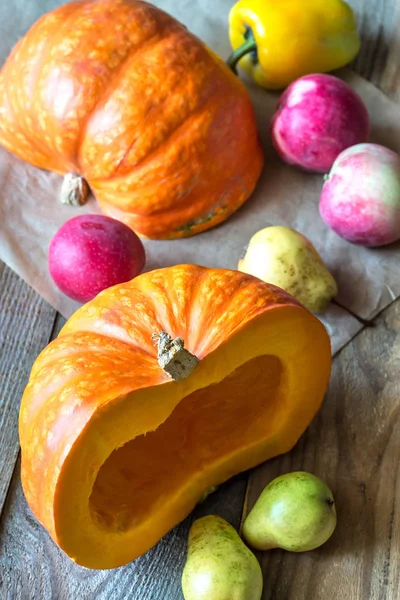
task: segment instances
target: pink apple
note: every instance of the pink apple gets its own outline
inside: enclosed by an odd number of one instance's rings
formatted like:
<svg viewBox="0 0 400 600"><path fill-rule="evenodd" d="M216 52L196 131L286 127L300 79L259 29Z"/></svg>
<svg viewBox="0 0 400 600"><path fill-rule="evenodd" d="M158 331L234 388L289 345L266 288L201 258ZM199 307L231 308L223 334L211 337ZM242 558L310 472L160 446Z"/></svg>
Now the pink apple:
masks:
<svg viewBox="0 0 400 600"><path fill-rule="evenodd" d="M49 248L49 267L50 273L55 283L60 290L69 297L80 302L86 302L95 297L98 293L106 288L132 279L142 271L145 263L145 252L142 243L136 234L124 224L119 221L103 215L82 215L73 218L66 222L56 233L51 240Z"/></svg>
<svg viewBox="0 0 400 600"><path fill-rule="evenodd" d="M319 205L321 217L329 227L339 235L350 242L371 247L385 245L400 239L400 156L387 148L374 144L358 144L342 152L336 160L324 184Z"/></svg>
<svg viewBox="0 0 400 600"><path fill-rule="evenodd" d="M337 156L348 147L368 140L370 127L369 115L361 99L349 85L337 77L324 74L314 74L299 78L288 87L281 97L272 119L271 127L272 141L280 157L289 164L298 166L306 170L317 172L328 172Z"/></svg>

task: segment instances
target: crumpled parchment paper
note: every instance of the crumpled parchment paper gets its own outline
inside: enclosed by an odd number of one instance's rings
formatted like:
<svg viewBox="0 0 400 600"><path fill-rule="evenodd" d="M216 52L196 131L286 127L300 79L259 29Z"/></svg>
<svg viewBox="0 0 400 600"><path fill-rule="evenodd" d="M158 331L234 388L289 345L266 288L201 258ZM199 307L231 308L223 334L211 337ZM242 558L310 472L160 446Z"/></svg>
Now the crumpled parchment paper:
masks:
<svg viewBox="0 0 400 600"><path fill-rule="evenodd" d="M234 268L251 236L260 228L274 224L284 224L299 230L313 242L337 280L339 288L338 302L358 316L369 319L400 295L400 280L398 262L400 244L373 250L351 245L329 230L319 217L318 202L323 181L321 176L308 174L283 164L272 149L269 137L269 121L279 97L279 93L270 93L257 87L241 73L253 100L266 157L265 169L253 197L223 225L188 239L168 241L145 241L147 260L145 270L181 263L194 263L216 267ZM47 247L52 236L66 220L82 212L100 212L94 199L80 209L61 205L58 200L61 178L24 163L0 147L0 258L16 272L64 316L69 317L79 306L57 290L49 275L47 267ZM233 2L229 0L196 0L154 0L154 4L172 14L209 45L224 59L231 53L228 37L228 14ZM400 153L400 108L369 83L346 69L340 73L361 95L369 110L372 122L372 141L383 144ZM0 65L4 61L14 44L43 13L61 4L56 0L9 0L0 4ZM363 327L359 321L338 306L332 305L321 318L330 334L334 354Z"/></svg>

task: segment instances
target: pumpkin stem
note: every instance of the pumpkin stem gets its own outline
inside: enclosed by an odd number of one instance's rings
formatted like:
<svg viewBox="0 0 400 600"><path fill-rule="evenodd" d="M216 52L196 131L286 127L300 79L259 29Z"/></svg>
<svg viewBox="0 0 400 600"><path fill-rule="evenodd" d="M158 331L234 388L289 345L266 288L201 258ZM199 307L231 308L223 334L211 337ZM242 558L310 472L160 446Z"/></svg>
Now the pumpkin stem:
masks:
<svg viewBox="0 0 400 600"><path fill-rule="evenodd" d="M184 340L180 337L173 339L169 334L162 330L160 333L153 334L152 337L158 347L158 363L164 370L174 381L178 381L184 379L190 375L199 362L199 359L184 348Z"/></svg>
<svg viewBox="0 0 400 600"><path fill-rule="evenodd" d="M64 178L61 190L60 198L62 203L67 205L78 206L84 205L87 202L90 191L89 187L85 179L76 173L67 173Z"/></svg>
<svg viewBox="0 0 400 600"><path fill-rule="evenodd" d="M227 66L233 71L233 73L237 74L237 63L246 55L251 53L253 61L255 64L257 61L257 44L253 33L250 28L246 28L245 39L244 43L234 50L226 62Z"/></svg>

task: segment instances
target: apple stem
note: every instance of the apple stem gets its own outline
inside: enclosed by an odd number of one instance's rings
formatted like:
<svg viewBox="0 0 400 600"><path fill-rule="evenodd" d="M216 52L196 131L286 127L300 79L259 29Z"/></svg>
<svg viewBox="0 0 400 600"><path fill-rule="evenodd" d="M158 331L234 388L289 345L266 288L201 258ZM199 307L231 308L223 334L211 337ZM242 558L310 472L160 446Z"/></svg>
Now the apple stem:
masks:
<svg viewBox="0 0 400 600"><path fill-rule="evenodd" d="M184 340L179 337L174 339L166 332L163 330L159 333L155 333L151 336L158 348L158 363L171 378L175 381L179 381L188 377L200 361L197 357L184 348Z"/></svg>

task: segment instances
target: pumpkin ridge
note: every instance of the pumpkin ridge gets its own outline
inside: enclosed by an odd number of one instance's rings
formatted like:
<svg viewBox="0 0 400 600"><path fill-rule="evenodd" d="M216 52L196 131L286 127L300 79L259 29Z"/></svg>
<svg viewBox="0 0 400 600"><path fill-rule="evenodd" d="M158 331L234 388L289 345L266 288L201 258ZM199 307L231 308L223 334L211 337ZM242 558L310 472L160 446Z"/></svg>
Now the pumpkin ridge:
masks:
<svg viewBox="0 0 400 600"><path fill-rule="evenodd" d="M121 57L120 62L113 68L109 74L108 80L106 84L91 108L87 112L86 116L82 121L79 129L79 133L76 138L75 143L75 148L72 159L75 165L75 169L77 173L84 177L84 173L82 171L80 163L80 151L81 145L85 136L87 124L106 94L108 94L110 87L114 86L115 79L124 63L129 57L132 46L129 46L125 56ZM77 7L77 9L81 8L83 13L89 6L86 0L82 0ZM70 18L75 17L79 10L75 10L63 25L60 31L65 31L66 27Z"/></svg>
<svg viewBox="0 0 400 600"><path fill-rule="evenodd" d="M275 295L274 308L284 307L290 304L294 306L301 307L299 303L287 293L273 285L267 284L252 276L246 279L239 277L236 271L232 271L234 276L229 283L233 282L232 291L231 289L222 304L218 305L218 310L222 316L234 314L241 318L234 321L227 319L221 318L216 322L212 323L212 327L205 321L197 325L198 331L208 331L208 340L206 340L206 336L202 337L203 343L198 349L198 341L195 346L198 356L207 355L225 340L239 332L248 322L257 317L257 313L264 311L264 297L266 289L275 291ZM200 299L199 303L202 307L202 313L207 316L211 311L204 310L204 300L202 300L202 291L200 288L199 293ZM258 305L254 303L254 298L258 296L263 299ZM218 276L218 271L216 268L216 276ZM213 307L215 311L215 304L213 301ZM192 300L192 308L195 301ZM223 271L230 272L227 269ZM228 330L225 325L229 326Z"/></svg>
<svg viewBox="0 0 400 600"><path fill-rule="evenodd" d="M164 330L173 337L179 337L179 324L172 310L172 300L168 288L167 282L158 281L155 277L150 286L145 278L135 278L134 286L143 296L145 300L162 322L159 325L160 331ZM187 340L184 338L185 346L190 350L187 345ZM155 331L152 333L159 333L159 331ZM154 273L162 269L157 269Z"/></svg>
<svg viewBox="0 0 400 600"><path fill-rule="evenodd" d="M34 365L35 369L32 368L31 374L36 377L40 369L45 367L54 360L63 358L64 354L73 355L79 355L82 351L76 343L76 339L81 333L84 342L90 341L91 336L95 340L99 338L97 343L86 348L85 351L95 354L104 352L104 348L100 345L110 341L116 345L122 345L136 351L140 354L144 354L156 359L156 355L139 346L119 337L115 337L106 333L88 328L80 328L71 332L66 332L62 335L62 329L59 334L40 354L40 363ZM120 354L121 348L117 348L107 344L107 352L111 354ZM68 345L67 340L70 336L74 338L74 345ZM58 343L61 338L63 343Z"/></svg>
<svg viewBox="0 0 400 600"><path fill-rule="evenodd" d="M106 84L91 108L87 111L86 119L82 122L79 134L76 140L75 159L77 165L79 169L79 173L85 178L85 175L81 168L81 162L80 158L81 154L81 147L85 138L88 124L100 105L104 99L108 97L109 92L115 87L115 83L123 70L126 63L131 57L133 55L147 47L154 40L158 38L161 39L160 34L164 32L157 31L155 34L146 40L145 45L138 43L136 45L130 40L130 44L127 49L126 53L110 72ZM86 1L83 6L85 9L88 3ZM121 4L126 4L126 1L122 0ZM116 40L116 46L119 44Z"/></svg>
<svg viewBox="0 0 400 600"><path fill-rule="evenodd" d="M116 286L115 292L120 291L120 294L115 293L111 301L109 292L112 288L107 289L96 297L98 308L94 309L94 301L89 302L79 308L63 327L59 335L65 335L76 332L89 332L102 335L106 338L124 343L131 348L137 348L141 351L145 351L144 344L148 349L147 354L156 360L157 354L150 336L169 326L168 322L161 323L158 318L158 310L150 294L143 290L138 284L142 277L146 277L146 272L129 282ZM152 314L152 321L150 326L148 320L131 318L137 315L141 315L144 310L147 315ZM127 314L129 319L121 319L115 316L118 312ZM134 338L128 333L133 329L140 334ZM102 305L102 298L109 299L106 304ZM121 331L128 331L127 336L121 336ZM87 325L93 323L93 328Z"/></svg>
<svg viewBox="0 0 400 600"><path fill-rule="evenodd" d="M64 11L57 12L58 22L58 28L54 27L50 28L51 36L47 31L46 42L43 46L42 51L40 56L43 57L50 48L55 45L54 41L65 35L66 27L75 17L79 11L84 5L84 0L79 1L64 5L58 8L64 9L64 6L70 8L71 10L67 17L60 18ZM52 145L49 147L45 139L47 133L43 130L41 136L35 136L34 147L39 147L39 151L43 146L45 154L50 154L50 161L55 154L59 160L55 161L59 170L60 158L62 162L67 162L63 155ZM40 86L38 85L43 74L43 70L39 67L34 79L33 92L33 97L31 105L31 109L34 115L39 112L38 119L40 123L40 112L36 107L41 106L39 95ZM49 15L44 15L43 20L44 24L48 19ZM64 169L57 171L61 173ZM24 133L26 136L26 131L24 128Z"/></svg>
<svg viewBox="0 0 400 600"><path fill-rule="evenodd" d="M206 270L204 270L199 280L191 300L191 308L189 320L189 331L206 332L206 335L201 334L192 344L195 349L195 354L201 357L210 351L208 346L214 341L210 336L212 331L208 321L213 319L212 312L205 310L205 294L204 285L210 283L210 279ZM231 304L239 290L248 285L247 281L244 285L244 279L236 274L236 272L225 269L213 269L216 281L220 277L226 284L226 275L233 275L230 281L234 283L231 291L231 295L226 295L222 303L218 305L218 311L223 315L227 313L229 305ZM200 324L198 318L192 313L196 304L201 307L201 311L207 320L204 319ZM214 296L212 300L213 307L215 311L215 280L213 284L212 292ZM193 320L197 324L193 328ZM208 299L210 295L207 293L206 298ZM225 293L225 285L223 293Z"/></svg>
<svg viewBox="0 0 400 600"><path fill-rule="evenodd" d="M111 330L108 332L101 328L103 327L112 330L109 323L104 320L102 320L100 316L97 319L95 328L91 328L81 323L79 324L79 328L72 331L67 331L64 335L75 334L80 333L97 334L101 336L105 339L116 341L132 349L137 350L141 354L145 354L154 359L156 355L142 348L136 343L132 340L120 338L118 335L113 335ZM123 329L122 325L114 327L117 329ZM162 328L160 325L160 331ZM60 334L63 332L61 330Z"/></svg>
<svg viewBox="0 0 400 600"><path fill-rule="evenodd" d="M200 216L191 218L187 215L185 224L177 226L172 226L172 221L182 221L181 213L173 215L173 220L168 218L169 226L168 233L157 231L157 235L151 235L143 230L136 222L142 217L163 216L168 216L172 210L167 208L149 212L145 214L121 209L101 197L101 191L95 194L104 212L110 216L121 220L134 229L140 237L152 239L161 239L165 240L189 237L202 232L210 228L210 223L214 227L224 221L244 204L251 194L246 195L246 188L242 185L243 195L239 196L234 203L230 202L228 206L224 206L224 200L219 199L215 204L207 208L206 212L202 212ZM194 209L189 205L182 203L174 203L174 207L181 207L184 212L188 212ZM250 191L253 193L255 185ZM95 185L92 184L95 190Z"/></svg>
<svg viewBox="0 0 400 600"><path fill-rule="evenodd" d="M3 106L0 110L0 118L3 111L5 103L7 103L9 108L8 112L12 118L13 124L16 131L13 133L18 133L23 136L25 140L33 151L39 153L43 161L46 157L36 143L33 142L22 126L14 109L9 99L8 90L10 89L9 80L9 69L3 69L1 75L3 82L0 88L0 92L3 91ZM5 129L2 128L2 124L0 121L0 139L7 149L10 147L1 134L2 130L7 134ZM17 50L21 49L17 46L13 49L13 54L17 54ZM18 44L20 46L23 40L20 40Z"/></svg>
<svg viewBox="0 0 400 600"><path fill-rule="evenodd" d="M227 198L229 198L229 194L226 193L221 195L213 205L207 207L206 211L197 216L193 216L189 221L173 230L173 232L192 233L196 230L198 234L203 230L206 223L212 221L216 225L221 221L221 217L232 213L243 204L241 197L238 198L236 203L227 207L226 202ZM177 207L184 203L176 203ZM148 213L152 215L155 213Z"/></svg>
<svg viewBox="0 0 400 600"><path fill-rule="evenodd" d="M7 101L11 111L15 128L22 134L26 142L30 147L34 154L39 155L40 159L37 166L40 168L47 168L42 164L46 161L51 162L51 153L46 143L37 136L33 135L29 128L22 125L19 118L19 114L25 116L26 109L25 105L23 111L15 110L12 102L10 102L8 92L11 88L9 80L11 72L14 68L16 57L21 55L24 50L24 44L27 44L25 35L12 50L1 72L4 83L4 96ZM34 107L35 103L34 98L36 97L35 92L37 87L37 83L41 73L41 69L37 65L40 65L40 60L45 54L48 48L48 35L36 60L36 72L34 79L34 84L31 86L34 91L33 98L30 107L30 117L33 121L37 115ZM36 32L46 25L49 19L48 14L44 14L37 22L33 24L28 32L36 35ZM77 2L64 5L58 8L60 12L68 11L72 8L76 8ZM21 95L19 84L18 89L19 93L15 95L18 103ZM53 29L52 39L54 39L56 33ZM76 14L74 9L71 14Z"/></svg>
<svg viewBox="0 0 400 600"><path fill-rule="evenodd" d="M206 269L202 266L196 264L196 277L194 285L191 286L190 290L190 294L188 294L188 284L181 279L182 286L182 290L184 297L184 303L180 300L176 301L177 295L180 295L177 288L179 286L172 285L174 297L170 294L170 297L173 307L177 306L181 312L184 308L185 316L185 323L179 323L180 328L186 333L180 336L183 337L186 346L192 349L193 353L195 347L191 335L194 329L191 322L191 314L194 300L198 294L198 290L202 283L207 273ZM185 268L184 270L185 276L191 279L193 276L193 269ZM172 278L172 273L170 273L168 277Z"/></svg>
<svg viewBox="0 0 400 600"><path fill-rule="evenodd" d="M142 166L153 160L155 155L166 146L170 145L171 138L175 138L176 133L182 129L182 134L185 134L185 127L190 125L194 117L206 109L208 104L215 101L217 90L213 88L212 93L207 95L203 93L201 99L194 108L187 113L183 115L179 122L168 132L164 138L145 155L140 158L131 168L128 172L120 174L119 171L123 166L128 155L136 141L135 132L132 133L133 139L118 163L114 168L113 172L103 177L90 178L91 186L102 182L121 181L130 174L133 170ZM166 34L154 36L156 44L163 42L182 33L181 28L176 26ZM140 54L153 50L155 43L149 47L147 41L146 45L136 50L129 58L137 57L138 52ZM179 85L179 81L177 81L174 88L171 88L168 95L162 104L166 104L169 100L170 96ZM205 59L207 55L207 50L200 43L197 48L204 54ZM185 36L190 36L194 37L190 32L184 31ZM96 109L99 108L100 100L96 105ZM215 71L215 64L213 64L212 71ZM89 123L88 121L85 129L85 133ZM114 84L111 88L115 87L115 79ZM91 117L95 114L92 112Z"/></svg>
<svg viewBox="0 0 400 600"><path fill-rule="evenodd" d="M75 385L79 388L82 381L90 380L92 370L97 370L99 364L104 363L103 369L107 367L105 362L110 361L114 366L114 372L116 369L115 358L121 362L120 354L115 356L116 352L110 352L106 344L105 348L95 352L82 348L75 353L68 353L64 357L61 353L66 348L61 348L61 352L50 357L32 373L33 378L44 379L48 371L55 372L56 386L49 391L53 378L49 381L47 386L41 388L41 395L36 396L37 402L26 406L23 414L23 419L36 419L40 422L44 422L49 409L46 405L50 399L58 400L65 390ZM136 346L130 346L132 359L138 359L143 358L146 364L158 366L157 357ZM141 386L135 385L135 377L131 366L132 371L124 369L119 376L124 385L132 385L133 391L139 390ZM82 365L75 372L65 373L64 377L60 377L60 370L69 366L71 355L75 363L81 361ZM93 361L93 354L97 354L98 362L88 370L84 362ZM121 346L125 345L123 341L115 338L108 338L119 342ZM165 375L165 381L159 380L158 385L170 381ZM70 337L74 337L82 331L72 333ZM161 379L164 375L164 371L160 368ZM93 334L93 331L83 331L85 333ZM83 395L82 404L86 401ZM131 360L134 365L135 360Z"/></svg>
<svg viewBox="0 0 400 600"><path fill-rule="evenodd" d="M116 182L121 182L132 174L133 171L147 166L147 162L150 162L154 160L154 154L156 154L163 149L165 143L170 143L172 137L173 137L182 130L182 134L188 133L184 130L184 126L190 125L195 117L204 110L207 104L207 100L202 106L199 106L188 114L187 118L184 119L175 127L171 131L167 136L145 156L138 160L133 169L128 173L118 174L114 173L102 178L90 179L91 183L94 187L98 184ZM144 214L146 215L167 213L171 210L170 206L166 208L157 209L150 212L142 213L135 212L134 215L139 214L139 215ZM184 167L177 173L179 174L185 171ZM176 206L181 203L178 202L173 204ZM129 150L125 153L124 158L129 151ZM177 141L175 137L173 141ZM184 189L187 191L188 187Z"/></svg>
<svg viewBox="0 0 400 600"><path fill-rule="evenodd" d="M90 121L94 116L104 100L108 98L109 93L115 86L116 82L124 72L126 65L132 57L153 47L151 44L152 40L157 43L163 41L169 36L163 35L158 31L155 35L149 38L146 41L145 45L137 45L135 49L131 46L119 64L114 68L106 85L94 104L88 112L85 123L81 126L80 134L77 139L76 152L76 159L80 169L81 167L81 149L85 139ZM133 141L121 160L122 162L133 144ZM80 174L85 178L85 173L81 170ZM114 176L112 175L104 179L112 178ZM165 31L161 32L165 34Z"/></svg>
<svg viewBox="0 0 400 600"><path fill-rule="evenodd" d="M157 154L163 151L165 147L177 142L181 136L187 135L196 118L206 112L207 106L215 101L215 94L206 99L193 110L155 147L148 154L138 161L130 172L119 176L111 175L103 178L90 181L101 203L109 204L107 200L102 200L102 183L121 182L130 177L133 172L142 168L147 168L151 162L157 159ZM173 230L173 232L190 231L195 227L199 228L199 232L204 229L204 225L219 216L221 222L221 217L226 214L225 203L230 194L224 193L213 205L198 209L198 216L189 217L186 223ZM176 211L181 207L186 212L193 212L193 206L187 204L187 196L191 194L197 185L198 176L194 176L185 187L185 193L176 198L173 204L175 219L177 218ZM128 213L135 217L142 216L146 217L159 215L168 217L171 211L171 206L163 206L159 208L143 210L137 207ZM247 194L246 186L242 186L244 198L240 197L234 205L229 206L230 212L234 212L245 201ZM175 174L178 175L185 172L184 166ZM235 183L242 178L235 175L234 179ZM246 173L245 167L242 173Z"/></svg>
<svg viewBox="0 0 400 600"><path fill-rule="evenodd" d="M183 118L181 122L171 129L163 140L153 148L147 155L143 157L134 165L134 169L154 160L154 156L175 141L180 135L184 135L188 132L186 130L193 120L197 116L206 109L211 99L206 99ZM117 167L113 175L104 180L115 180L115 174L118 174L118 170L122 167L125 160L136 140L134 140L127 150ZM155 214L165 212L171 209L163 209L157 210L145 214ZM178 206L181 204L185 204L186 201L184 196L182 196L182 200L174 203L174 206ZM121 179L125 178L126 174L121 175ZM184 190L188 193L189 186Z"/></svg>

